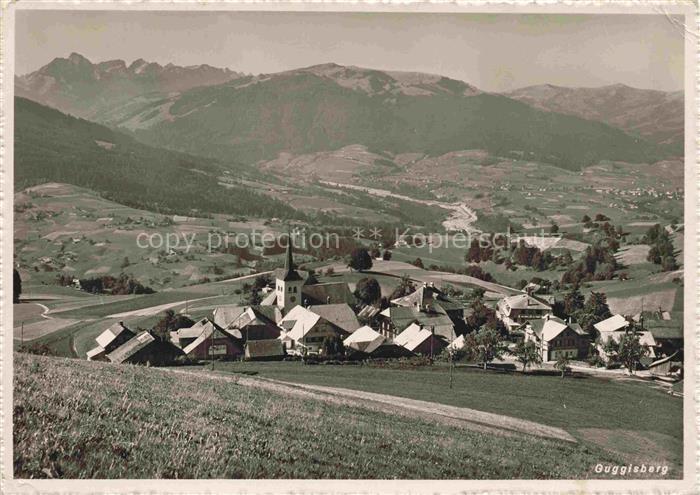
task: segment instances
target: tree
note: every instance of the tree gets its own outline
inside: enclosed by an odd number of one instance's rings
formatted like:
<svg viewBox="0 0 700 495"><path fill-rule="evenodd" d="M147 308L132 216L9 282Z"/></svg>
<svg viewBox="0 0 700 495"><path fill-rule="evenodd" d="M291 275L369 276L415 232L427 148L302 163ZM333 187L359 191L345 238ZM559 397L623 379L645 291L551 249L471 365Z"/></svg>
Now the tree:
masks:
<svg viewBox="0 0 700 495"><path fill-rule="evenodd" d="M566 372L569 371L569 364L570 362L567 356L562 354L558 358L554 366L557 369L561 372L561 377L564 378Z"/></svg>
<svg viewBox="0 0 700 495"><path fill-rule="evenodd" d="M391 250L385 249L382 256L383 260L387 261L391 260L392 254Z"/></svg>
<svg viewBox="0 0 700 495"><path fill-rule="evenodd" d="M366 248L355 248L351 253L348 262L348 266L355 270L360 271L369 270L372 266L372 260L368 251Z"/></svg>
<svg viewBox="0 0 700 495"><path fill-rule="evenodd" d="M163 341L170 342L170 332L175 331L181 328L189 328L196 323L186 315L176 314L173 309L169 309L164 312L164 316L157 322L153 328L153 335Z"/></svg>
<svg viewBox="0 0 700 495"><path fill-rule="evenodd" d="M578 311L575 316L582 328L591 335L594 331L594 325L612 316L607 301L606 293L592 292L591 293L582 310Z"/></svg>
<svg viewBox="0 0 700 495"><path fill-rule="evenodd" d="M245 283L242 288L244 296L243 299L244 304L250 306L255 306L261 304L262 300L260 293L256 287L252 285Z"/></svg>
<svg viewBox="0 0 700 495"><path fill-rule="evenodd" d="M403 275L401 278L399 283L393 291L389 297L389 300L400 298L408 295L414 292L416 288L412 280L407 275Z"/></svg>
<svg viewBox="0 0 700 495"><path fill-rule="evenodd" d="M345 349L343 341L340 337L336 335L331 335L333 336L325 337L322 343L322 353L327 356L332 357L339 357L345 355Z"/></svg>
<svg viewBox="0 0 700 495"><path fill-rule="evenodd" d="M563 308L566 317L572 316L583 308L585 304L585 297L581 294L578 286L574 286L564 297Z"/></svg>
<svg viewBox="0 0 700 495"><path fill-rule="evenodd" d="M375 278L367 277L359 280L357 283L354 295L365 304L372 304L378 301L381 296L381 286Z"/></svg>
<svg viewBox="0 0 700 495"><path fill-rule="evenodd" d="M648 346L641 344L639 336L634 331L630 331L621 337L618 347L617 356L620 361L628 370L631 375L635 373L637 364L642 357L646 356L649 352Z"/></svg>
<svg viewBox="0 0 700 495"><path fill-rule="evenodd" d="M419 257L415 259L412 264L417 267L421 269L424 269L424 266L422 261L420 257Z"/></svg>
<svg viewBox="0 0 700 495"><path fill-rule="evenodd" d="M477 332L469 334L465 340L465 350L470 359L482 364L485 371L489 362L501 358L507 351L507 347L501 336L495 329L484 327Z"/></svg>
<svg viewBox="0 0 700 495"><path fill-rule="evenodd" d="M379 248L379 244L373 243L370 247L369 253L372 258L375 259L380 258L381 254L381 252Z"/></svg>
<svg viewBox="0 0 700 495"><path fill-rule="evenodd" d="M13 269L13 303L16 304L20 302L20 296L22 292L22 282L21 277L17 269Z"/></svg>
<svg viewBox="0 0 700 495"><path fill-rule="evenodd" d="M559 226L555 223L553 221L550 227L550 233L552 233L554 234L559 232Z"/></svg>
<svg viewBox="0 0 700 495"><path fill-rule="evenodd" d="M584 215L581 220L581 222L585 224L591 222L591 218L587 215Z"/></svg>
<svg viewBox="0 0 700 495"><path fill-rule="evenodd" d="M519 341L516 345L513 354L516 358L517 361L523 364L523 372L526 372L527 366L530 364L538 364L542 362L542 358L534 342L530 341Z"/></svg>

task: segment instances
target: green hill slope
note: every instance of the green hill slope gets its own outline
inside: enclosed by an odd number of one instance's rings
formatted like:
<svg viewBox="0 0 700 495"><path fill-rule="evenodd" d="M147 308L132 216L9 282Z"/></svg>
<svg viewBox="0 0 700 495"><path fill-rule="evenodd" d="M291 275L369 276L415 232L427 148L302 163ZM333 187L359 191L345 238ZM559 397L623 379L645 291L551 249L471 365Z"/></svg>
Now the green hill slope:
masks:
<svg viewBox="0 0 700 495"><path fill-rule="evenodd" d="M131 129L139 139L155 145L218 158L234 157L246 163L275 157L281 150L296 153L331 150L352 144L362 144L377 152L418 152L436 155L455 150L484 149L496 154L521 151L528 159L551 163L570 169L577 169L604 159L640 163L651 163L669 154L666 148L627 134L605 124L572 116L539 110L504 96L460 91L433 91L426 94L408 94L398 91L381 91L384 83L380 72L357 69L356 81L364 76L362 88L378 86L377 91L348 87L345 79L338 83L335 79L306 69L262 77L245 77L222 85L192 89L174 97L148 104L140 111L112 124Z"/></svg>
<svg viewBox="0 0 700 495"><path fill-rule="evenodd" d="M104 197L126 205L161 213L189 214L194 211L216 213L285 217L304 217L301 213L274 199L257 194L242 186L231 185L225 188L218 183L223 170L236 170L239 177L253 172L235 163L218 161L152 147L138 142L134 138L94 123L68 116L58 111L22 98L15 98L15 191L46 182L67 183L91 189Z"/></svg>
<svg viewBox="0 0 700 495"><path fill-rule="evenodd" d="M14 361L14 476L24 478L172 478L273 478L412 479L587 478L596 476L592 468L598 462L622 463L620 458L594 447L518 436L501 437L414 418L296 398L206 377L177 374L159 369L16 354Z"/></svg>

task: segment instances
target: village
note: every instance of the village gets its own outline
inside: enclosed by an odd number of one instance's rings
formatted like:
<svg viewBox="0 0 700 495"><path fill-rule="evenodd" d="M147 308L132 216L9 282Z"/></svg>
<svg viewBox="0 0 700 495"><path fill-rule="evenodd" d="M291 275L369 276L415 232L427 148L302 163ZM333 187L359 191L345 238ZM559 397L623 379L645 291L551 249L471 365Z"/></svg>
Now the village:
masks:
<svg viewBox="0 0 700 495"><path fill-rule="evenodd" d="M284 268L275 269L272 277L259 276L260 302L248 305L234 304L216 306L208 316L193 322L184 315L163 334L146 329L134 330L119 322L110 325L95 339L97 345L86 353L87 360L155 366L167 366L225 361L256 361L295 360L305 364L323 362L335 363L424 358L424 363L465 361L472 362L484 367L520 364L521 368L556 369L563 376L568 373L621 373L659 380L668 385L683 379L683 331L644 322L644 314L631 315L611 314L603 301L594 309L599 315L583 323L556 316L553 297L540 294L541 286L533 283L500 298L492 309L482 303L479 292L471 303L451 297L432 282L416 283L405 276L400 285L403 296L379 303L380 288L376 280L367 278L352 291L347 282L318 282L313 273L299 269L294 260L293 243L287 240ZM483 318L481 325L474 329L474 319ZM595 294L588 298L591 305L595 305ZM659 321L663 322L667 315L660 314Z"/></svg>

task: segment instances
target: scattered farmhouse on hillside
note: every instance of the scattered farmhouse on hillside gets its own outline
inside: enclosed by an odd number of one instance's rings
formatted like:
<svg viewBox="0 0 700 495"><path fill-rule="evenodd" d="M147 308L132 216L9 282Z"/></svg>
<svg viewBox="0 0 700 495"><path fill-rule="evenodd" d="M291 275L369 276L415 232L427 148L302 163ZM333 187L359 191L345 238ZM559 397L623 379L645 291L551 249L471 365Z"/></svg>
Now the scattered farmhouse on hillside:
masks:
<svg viewBox="0 0 700 495"><path fill-rule="evenodd" d="M416 323L411 323L406 329L393 339L394 344L401 346L415 354L421 354L425 356L434 356L438 354L447 346L449 342L437 335L432 331Z"/></svg>
<svg viewBox="0 0 700 495"><path fill-rule="evenodd" d="M99 360L103 361L107 360L106 356L118 347L135 336L135 333L128 328L121 321L112 325L98 336L96 339L98 346L87 352L87 360Z"/></svg>
<svg viewBox="0 0 700 495"><path fill-rule="evenodd" d="M174 345L157 339L147 331L143 331L123 344L107 355L107 357L111 362L119 364L126 363L135 364L158 365L170 364L175 358L183 354L183 351Z"/></svg>
<svg viewBox="0 0 700 495"><path fill-rule="evenodd" d="M567 322L557 317L547 315L543 318L527 321L524 327L525 335L525 340L534 342L543 362L554 361L561 357L566 357L570 359L582 359L587 357L590 345L590 340L588 335L578 323Z"/></svg>
<svg viewBox="0 0 700 495"><path fill-rule="evenodd" d="M552 307L541 299L527 293L523 293L507 297L500 300L497 305L496 315L506 326L509 330L513 330L519 327L528 320L541 319L548 315L552 315Z"/></svg>

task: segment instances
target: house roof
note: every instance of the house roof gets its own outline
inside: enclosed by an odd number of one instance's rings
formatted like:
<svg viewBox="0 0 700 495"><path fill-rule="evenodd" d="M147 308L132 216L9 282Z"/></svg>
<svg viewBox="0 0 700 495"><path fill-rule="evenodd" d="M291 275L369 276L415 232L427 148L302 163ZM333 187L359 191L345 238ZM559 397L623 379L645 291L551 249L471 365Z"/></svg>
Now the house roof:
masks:
<svg viewBox="0 0 700 495"><path fill-rule="evenodd" d="M156 339L147 331L143 331L107 355L107 358L114 363L121 363L137 353L139 351L151 344Z"/></svg>
<svg viewBox="0 0 700 495"><path fill-rule="evenodd" d="M247 342L246 347L246 357L264 357L281 356L285 354L283 344L280 339L267 339L265 340L256 340Z"/></svg>
<svg viewBox="0 0 700 495"><path fill-rule="evenodd" d="M289 330L287 336L297 341L302 339L318 322L321 318L320 316L310 311L302 306L294 306L283 318L280 322L281 327Z"/></svg>
<svg viewBox="0 0 700 495"><path fill-rule="evenodd" d="M274 290L265 296L261 302L262 307L263 306L272 306L276 304L277 298L277 294Z"/></svg>
<svg viewBox="0 0 700 495"><path fill-rule="evenodd" d="M463 310L464 306L462 304L450 299L440 290L430 285L424 285L408 295L392 300L392 304L406 307L410 306L431 307L437 311L442 310L446 311Z"/></svg>
<svg viewBox="0 0 700 495"><path fill-rule="evenodd" d="M188 354L193 351L208 339L216 339L225 338L232 339L232 336L216 325L212 322L209 322L203 326L202 331L196 339L183 349L184 354Z"/></svg>
<svg viewBox="0 0 700 495"><path fill-rule="evenodd" d="M372 305L366 305L358 312L358 317L369 318L371 318L375 316L380 312L380 308L377 307Z"/></svg>
<svg viewBox="0 0 700 495"><path fill-rule="evenodd" d="M629 323L622 315L616 314L598 323L594 324L594 328L600 332L611 332L623 329L627 327Z"/></svg>
<svg viewBox="0 0 700 495"><path fill-rule="evenodd" d="M104 331L95 339L98 345L105 348L115 339L124 332L128 332L133 336L135 332L132 331L123 324L123 322L119 322L113 324Z"/></svg>
<svg viewBox="0 0 700 495"><path fill-rule="evenodd" d="M454 324L450 318L445 314L440 312L437 313L422 311L415 307L410 307L396 306L387 308L380 313L383 316L390 318L397 331L401 331L405 329L412 323L417 322L426 327L433 327L436 335L443 337L449 342L455 339Z"/></svg>
<svg viewBox="0 0 700 495"><path fill-rule="evenodd" d="M346 304L328 304L324 305L317 305L308 307L308 310L318 315L349 333L352 333L358 329L360 325L354 312L350 306Z"/></svg>
<svg viewBox="0 0 700 495"><path fill-rule="evenodd" d="M238 305L223 305L215 308L213 312L213 321L222 328L226 328L240 316L245 311L246 307Z"/></svg>
<svg viewBox="0 0 700 495"><path fill-rule="evenodd" d="M98 346L86 352L87 358L91 358L105 352L104 348L100 346Z"/></svg>
<svg viewBox="0 0 700 495"><path fill-rule="evenodd" d="M463 349L465 346L465 337L464 335L460 335L455 339L448 345L448 349L452 349L456 350Z"/></svg>
<svg viewBox="0 0 700 495"><path fill-rule="evenodd" d="M432 336L432 333L428 330L420 327L420 325L413 323L402 332L394 338L394 343L403 347L411 351L415 349L421 344Z"/></svg>
<svg viewBox="0 0 700 495"><path fill-rule="evenodd" d="M344 347L367 353L371 353L384 343L386 339L384 337L369 326L363 326L357 330L344 340Z"/></svg>
<svg viewBox="0 0 700 495"><path fill-rule="evenodd" d="M546 342L551 341L568 328L569 328L579 335L585 336L586 334L578 323L568 323L557 317L551 316L553 317L532 320L528 320L527 324L537 336L540 339Z"/></svg>
<svg viewBox="0 0 700 495"><path fill-rule="evenodd" d="M671 355L653 362L646 367L651 368L658 366L674 359L678 355L678 351L677 351Z"/></svg>
<svg viewBox="0 0 700 495"><path fill-rule="evenodd" d="M551 306L550 306L539 299L533 296L524 293L507 297L502 300L510 309L545 310L551 310Z"/></svg>
<svg viewBox="0 0 700 495"><path fill-rule="evenodd" d="M330 304L338 304L343 303L351 305L356 304L356 299L348 287L347 283L341 282L326 283L307 285L302 287L303 304L313 304L317 305Z"/></svg>

